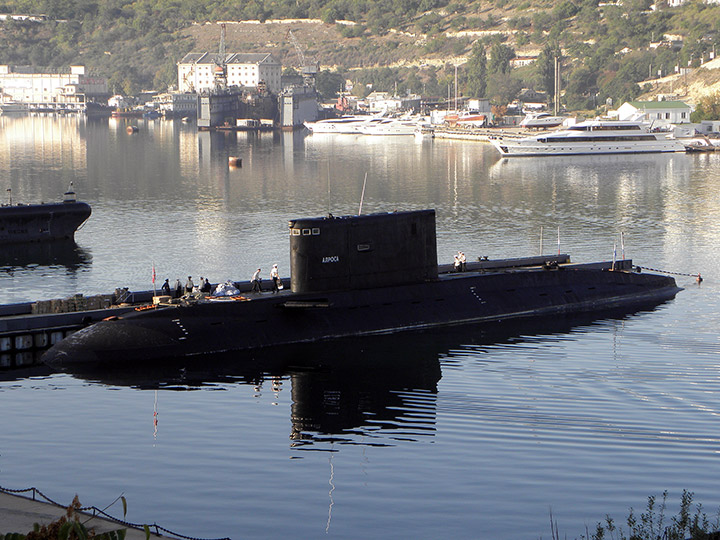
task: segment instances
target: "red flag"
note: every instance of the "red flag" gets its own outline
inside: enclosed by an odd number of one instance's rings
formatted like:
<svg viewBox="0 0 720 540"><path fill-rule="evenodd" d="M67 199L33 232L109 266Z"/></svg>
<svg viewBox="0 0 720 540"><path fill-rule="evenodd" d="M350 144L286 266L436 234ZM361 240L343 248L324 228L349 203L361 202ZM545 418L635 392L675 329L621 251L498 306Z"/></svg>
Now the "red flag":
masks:
<svg viewBox="0 0 720 540"><path fill-rule="evenodd" d="M152 269L152 283L154 284L156 280L156 273L154 265L154 263L153 262Z"/></svg>

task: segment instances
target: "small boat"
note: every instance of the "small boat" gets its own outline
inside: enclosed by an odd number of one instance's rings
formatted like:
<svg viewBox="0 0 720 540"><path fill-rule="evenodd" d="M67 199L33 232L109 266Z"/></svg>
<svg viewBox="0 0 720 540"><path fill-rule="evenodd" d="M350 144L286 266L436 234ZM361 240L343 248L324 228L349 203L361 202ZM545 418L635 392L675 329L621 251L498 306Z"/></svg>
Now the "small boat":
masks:
<svg viewBox="0 0 720 540"><path fill-rule="evenodd" d="M488 115L475 110L468 110L460 114L456 121L456 125L463 127L486 127L488 120Z"/></svg>
<svg viewBox="0 0 720 540"><path fill-rule="evenodd" d="M240 297L207 299L137 311L96 323L65 338L46 352L42 360L56 369L76 365L114 365L121 368L135 362L170 361L176 363L207 354L230 352L408 331L426 331L431 328L471 324L499 325L529 318L548 318L575 313L595 313L614 308L636 308L669 300L680 291L672 277L639 271L629 259L575 264L566 254L508 259L467 261L465 271L453 271L453 265L438 265L434 209L350 216L295 219L289 222L290 276L283 289L273 293L252 292L248 282L240 285L247 292Z"/></svg>
<svg viewBox="0 0 720 540"><path fill-rule="evenodd" d="M720 151L720 140L712 140L705 136L701 136L683 140L687 152L711 152Z"/></svg>
<svg viewBox="0 0 720 540"><path fill-rule="evenodd" d="M561 116L554 116L546 112L542 112L540 113L528 113L519 125L524 128L533 129L547 129L561 125L568 118Z"/></svg>
<svg viewBox="0 0 720 540"><path fill-rule="evenodd" d="M23 114L29 112L28 104L12 101L6 101L0 103L0 114Z"/></svg>
<svg viewBox="0 0 720 540"><path fill-rule="evenodd" d="M91 215L91 207L86 203L77 201L71 184L69 190L65 193L63 201L59 203L19 204L13 204L11 198L8 204L0 205L0 244L6 244L20 242L36 242L66 239L72 240L76 231Z"/></svg>
<svg viewBox="0 0 720 540"><path fill-rule="evenodd" d="M684 152L686 147L682 142L663 132L652 131L649 124L636 121L606 120L587 120L563 129L526 137L500 136L489 140L504 157L523 156L545 156L595 154L618 154L641 153Z"/></svg>

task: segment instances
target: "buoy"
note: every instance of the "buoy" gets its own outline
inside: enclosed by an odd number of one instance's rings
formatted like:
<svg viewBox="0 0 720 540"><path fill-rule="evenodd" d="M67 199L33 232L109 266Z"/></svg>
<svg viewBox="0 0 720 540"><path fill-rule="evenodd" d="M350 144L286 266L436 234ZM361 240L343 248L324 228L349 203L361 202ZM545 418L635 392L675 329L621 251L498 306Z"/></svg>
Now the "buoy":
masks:
<svg viewBox="0 0 720 540"><path fill-rule="evenodd" d="M241 167L242 165L242 158L230 156L228 159L229 166L234 167Z"/></svg>
<svg viewBox="0 0 720 540"><path fill-rule="evenodd" d="M127 133L130 134L138 132L138 127L136 126L128 126L126 129Z"/></svg>
<svg viewBox="0 0 720 540"><path fill-rule="evenodd" d="M701 283L703 280L703 278L702 278L700 273L699 272L696 279L697 283Z"/></svg>

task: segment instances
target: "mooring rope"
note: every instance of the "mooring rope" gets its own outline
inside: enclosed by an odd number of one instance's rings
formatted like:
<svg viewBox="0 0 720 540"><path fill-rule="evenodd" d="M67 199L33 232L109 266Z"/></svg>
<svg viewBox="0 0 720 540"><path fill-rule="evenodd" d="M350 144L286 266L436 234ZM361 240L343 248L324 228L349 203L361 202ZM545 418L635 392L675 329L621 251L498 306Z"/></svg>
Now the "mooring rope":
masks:
<svg viewBox="0 0 720 540"><path fill-rule="evenodd" d="M702 276L700 273L694 274L688 273L684 273L668 271L640 266L637 266L637 268L642 268L640 269L652 271L665 274L683 276L694 277L698 278Z"/></svg>
<svg viewBox="0 0 720 540"><path fill-rule="evenodd" d="M160 535L160 531L168 534L172 536L186 540L232 540L228 538L207 539L188 536L177 533L158 525L154 523L150 525L146 524L138 524L125 521L117 518L106 513L105 511L94 506L76 508L77 511L87 513L92 512L92 516L100 515L107 519L120 525L136 529L143 531L147 527L155 530L155 534ZM0 486L0 492L4 492L14 494L32 492L32 500L36 500L36 494L49 503L61 508L67 508L68 506L59 503L53 500L43 493L38 489L34 487L23 489L11 489Z"/></svg>

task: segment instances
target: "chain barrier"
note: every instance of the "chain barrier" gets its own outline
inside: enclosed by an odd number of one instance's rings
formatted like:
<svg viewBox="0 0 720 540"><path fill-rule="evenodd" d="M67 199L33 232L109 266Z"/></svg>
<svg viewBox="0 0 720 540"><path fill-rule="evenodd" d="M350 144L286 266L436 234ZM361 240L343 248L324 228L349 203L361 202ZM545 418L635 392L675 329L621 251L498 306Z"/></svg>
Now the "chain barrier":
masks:
<svg viewBox="0 0 720 540"><path fill-rule="evenodd" d="M119 519L106 513L105 511L94 506L89 506L76 509L77 511L87 513L91 511L93 516L99 515L117 524L139 530L144 532L146 526L150 529L155 529L155 534L162 536L160 532L161 531L174 537L186 540L232 540L229 538L205 539L183 535L160 526L155 523L151 525L143 524L136 524ZM11 489L0 486L0 492L14 494L18 494L32 492L32 500L35 501L37 495L49 503L61 508L67 508L68 506L56 502L34 487L23 489Z"/></svg>
<svg viewBox="0 0 720 540"><path fill-rule="evenodd" d="M681 276L694 277L698 278L701 277L700 273L695 274L687 273L674 272L651 268L640 266L636 267L642 269L670 275L676 275Z"/></svg>

